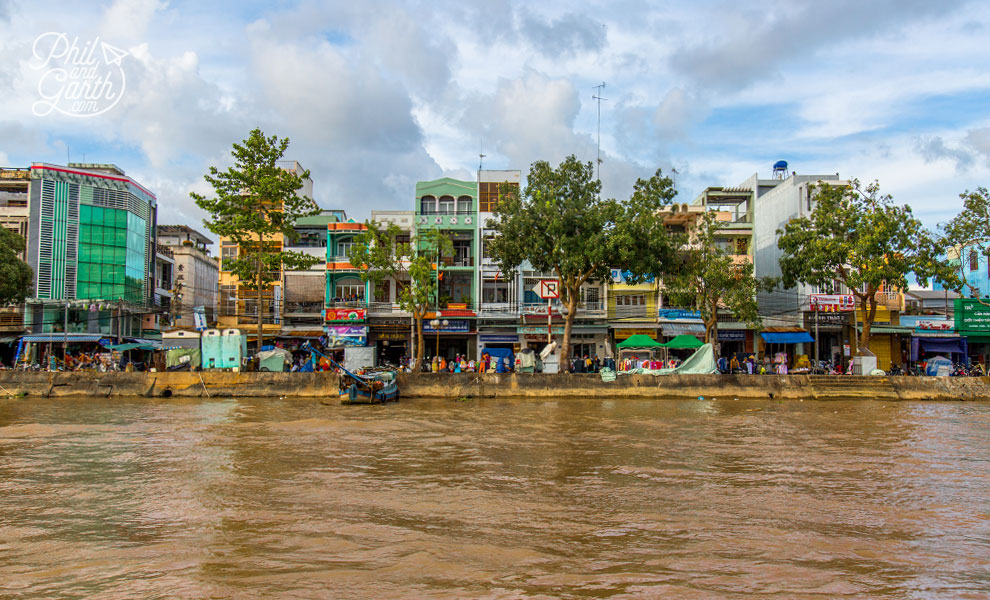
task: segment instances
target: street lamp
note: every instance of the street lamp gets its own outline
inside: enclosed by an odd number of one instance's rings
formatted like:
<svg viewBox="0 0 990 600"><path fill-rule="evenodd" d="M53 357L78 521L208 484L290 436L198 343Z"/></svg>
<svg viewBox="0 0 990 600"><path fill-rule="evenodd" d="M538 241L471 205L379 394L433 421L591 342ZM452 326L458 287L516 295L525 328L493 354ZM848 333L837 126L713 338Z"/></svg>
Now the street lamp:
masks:
<svg viewBox="0 0 990 600"><path fill-rule="evenodd" d="M439 334L441 327L446 327L449 325L449 321L445 319L441 320L437 319L430 320L430 325L434 328L436 336L436 341L435 356L439 356Z"/></svg>

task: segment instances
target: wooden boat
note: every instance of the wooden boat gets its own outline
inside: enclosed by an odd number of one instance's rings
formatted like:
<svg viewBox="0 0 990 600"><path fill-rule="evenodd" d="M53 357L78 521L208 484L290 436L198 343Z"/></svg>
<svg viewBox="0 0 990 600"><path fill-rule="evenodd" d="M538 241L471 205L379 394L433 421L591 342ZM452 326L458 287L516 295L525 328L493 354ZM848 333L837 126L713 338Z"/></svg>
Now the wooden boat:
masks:
<svg viewBox="0 0 990 600"><path fill-rule="evenodd" d="M375 404L398 401L399 395L399 389L394 372L386 371L363 376L354 374L341 367L342 375L340 382L340 395L342 404Z"/></svg>

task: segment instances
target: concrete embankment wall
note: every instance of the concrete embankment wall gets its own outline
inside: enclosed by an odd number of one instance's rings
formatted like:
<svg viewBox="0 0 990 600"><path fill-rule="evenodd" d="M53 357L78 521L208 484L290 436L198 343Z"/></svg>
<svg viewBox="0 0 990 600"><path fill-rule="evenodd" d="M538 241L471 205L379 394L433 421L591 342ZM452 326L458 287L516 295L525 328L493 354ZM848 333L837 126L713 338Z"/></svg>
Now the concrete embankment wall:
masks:
<svg viewBox="0 0 990 600"><path fill-rule="evenodd" d="M207 371L201 372L123 373L71 372L66 373L22 372L0 371L0 396L7 394L35 396L67 397L72 396L215 397L291 397L320 398L337 395L338 379L335 373L244 373Z"/></svg>
<svg viewBox="0 0 990 600"><path fill-rule="evenodd" d="M603 383L596 374L551 375L462 373L458 374L400 374L399 382L402 398L691 398L858 399L897 400L990 400L990 378L855 377L847 376L770 375L766 376L727 375L620 376L615 382ZM81 396L204 397L285 397L332 399L338 395L338 377L332 373L239 373L227 372L103 373L87 372L57 373L0 371L0 396L13 395L64 397Z"/></svg>

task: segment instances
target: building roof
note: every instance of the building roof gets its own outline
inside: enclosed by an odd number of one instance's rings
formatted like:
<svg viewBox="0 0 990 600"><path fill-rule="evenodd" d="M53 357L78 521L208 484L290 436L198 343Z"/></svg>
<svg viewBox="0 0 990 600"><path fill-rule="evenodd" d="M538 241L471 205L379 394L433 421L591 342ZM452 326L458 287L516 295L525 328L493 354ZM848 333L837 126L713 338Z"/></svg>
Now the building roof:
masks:
<svg viewBox="0 0 990 600"><path fill-rule="evenodd" d="M416 197L419 198L426 195L440 196L445 195L450 195L455 197L465 195L475 197L477 193L477 182L459 180L447 177L429 181L421 181L416 183Z"/></svg>
<svg viewBox="0 0 990 600"><path fill-rule="evenodd" d="M952 299L960 297L960 294L954 291L934 290L910 290L905 291L905 295L921 300L926 300L930 299L943 300L946 298Z"/></svg>
<svg viewBox="0 0 990 600"><path fill-rule="evenodd" d="M213 244L213 240L209 239L205 235L194 229L186 225L157 225L157 231L158 235L169 235L186 234L192 238L197 242L204 244Z"/></svg>

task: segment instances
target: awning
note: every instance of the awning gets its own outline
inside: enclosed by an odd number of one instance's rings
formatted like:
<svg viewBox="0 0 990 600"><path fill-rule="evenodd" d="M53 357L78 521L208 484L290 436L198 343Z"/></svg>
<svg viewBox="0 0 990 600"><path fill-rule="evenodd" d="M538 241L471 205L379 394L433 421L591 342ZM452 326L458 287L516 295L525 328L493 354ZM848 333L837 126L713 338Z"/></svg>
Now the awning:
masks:
<svg viewBox="0 0 990 600"><path fill-rule="evenodd" d="M66 341L74 343L81 342L97 342L107 336L99 334L69 334L53 333L51 334L41 334L27 335L20 338L25 342L61 342Z"/></svg>
<svg viewBox="0 0 990 600"><path fill-rule="evenodd" d="M162 339L136 338L126 338L138 344L142 345L151 346L151 349L157 349L161 347L162 343Z"/></svg>
<svg viewBox="0 0 990 600"><path fill-rule="evenodd" d="M690 335L705 334L705 327L703 324L695 323L662 323L660 324L663 335L673 337L680 335Z"/></svg>
<svg viewBox="0 0 990 600"><path fill-rule="evenodd" d="M132 342L107 346L108 349L120 352L136 349L151 351L159 350L158 346L147 344Z"/></svg>
<svg viewBox="0 0 990 600"><path fill-rule="evenodd" d="M961 343L961 338L957 337L955 338L918 338L919 345L922 350L926 352L933 352L958 353L963 354L965 351Z"/></svg>
<svg viewBox="0 0 990 600"><path fill-rule="evenodd" d="M875 325L870 327L871 334L900 334L905 335L914 333L914 327L883 325ZM861 324L856 329L861 332L863 328Z"/></svg>
<svg viewBox="0 0 990 600"><path fill-rule="evenodd" d="M968 352L968 342L966 338L962 337L951 338L913 337L910 341L910 357L912 361L917 361L922 352L931 353L940 353L959 354L966 355Z"/></svg>
<svg viewBox="0 0 990 600"><path fill-rule="evenodd" d="M770 343L780 343L785 344L804 343L815 342L814 338L807 332L761 332L760 335L765 342Z"/></svg>

